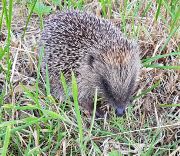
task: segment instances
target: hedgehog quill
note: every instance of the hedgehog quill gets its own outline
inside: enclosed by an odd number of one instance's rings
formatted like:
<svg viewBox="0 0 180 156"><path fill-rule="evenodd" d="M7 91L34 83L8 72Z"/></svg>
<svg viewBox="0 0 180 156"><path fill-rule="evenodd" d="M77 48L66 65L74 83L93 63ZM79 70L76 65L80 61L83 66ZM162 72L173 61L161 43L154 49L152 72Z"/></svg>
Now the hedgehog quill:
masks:
<svg viewBox="0 0 180 156"><path fill-rule="evenodd" d="M41 36L40 47L44 46L45 52L42 64L42 74L45 78L46 68L46 63L48 66L49 75L51 87L51 94L58 99L63 99L63 89L59 78L62 71L70 82L71 73L72 69L76 73L79 93L78 98L80 105L90 112L93 110L93 98L96 87L98 90L98 95L109 104L114 107L117 116L121 116L124 114L126 106L130 103L131 97L136 85L136 81L139 74L140 66L139 47L137 43L126 38L120 30L120 29L107 20L99 18L92 14L75 10L70 10L57 13L45 21L44 29ZM97 109L96 116L101 116L103 115L100 109Z"/></svg>

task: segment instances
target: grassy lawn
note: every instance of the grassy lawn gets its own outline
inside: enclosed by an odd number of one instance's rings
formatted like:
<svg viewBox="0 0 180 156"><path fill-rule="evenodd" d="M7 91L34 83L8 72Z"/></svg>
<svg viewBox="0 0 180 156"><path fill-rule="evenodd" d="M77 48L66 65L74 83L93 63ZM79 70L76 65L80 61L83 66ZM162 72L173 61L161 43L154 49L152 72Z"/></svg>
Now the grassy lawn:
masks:
<svg viewBox="0 0 180 156"><path fill-rule="evenodd" d="M64 0L61 4L61 0L2 0L0 3L0 155L5 156L29 156L90 155L120 156L121 155L164 156L168 155L172 156L176 156L180 155L180 0L144 0L140 1L118 0ZM65 9L71 7L88 11L111 21L120 28L123 33L130 38L138 40L141 50L142 67L137 90L133 103L126 109L126 115L120 118L116 117L113 109L105 106L110 118L96 119L93 114L92 118L88 118L83 110L79 107L77 97L78 90L77 89L76 78L72 74L72 84L74 103L71 102L68 97L66 103L62 104L50 95L50 86L47 71L47 76L46 80L42 80L40 69L42 57L38 55L38 43L44 23L43 22L48 15L58 10ZM63 84L64 90L68 89L65 78L62 73L60 80ZM95 92L95 107L98 100ZM45 93L42 88L43 84L46 88Z"/></svg>

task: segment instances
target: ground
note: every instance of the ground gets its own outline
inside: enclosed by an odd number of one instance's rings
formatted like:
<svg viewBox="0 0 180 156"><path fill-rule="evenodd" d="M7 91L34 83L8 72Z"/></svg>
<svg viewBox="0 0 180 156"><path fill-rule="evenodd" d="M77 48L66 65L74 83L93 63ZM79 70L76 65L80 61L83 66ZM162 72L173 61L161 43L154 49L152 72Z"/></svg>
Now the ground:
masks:
<svg viewBox="0 0 180 156"><path fill-rule="evenodd" d="M0 55L0 91L1 95L0 112L0 153L3 153L7 148L7 155L100 155L118 155L117 151L123 155L180 155L180 67L180 60L179 56L180 46L179 19L173 26L173 18L169 14L165 1L156 20L158 4L154 1L135 2L123 1L112 1L111 10L106 8L106 16L103 18L107 18L113 22L130 38L136 38L141 48L141 57L143 65L140 76L135 99L132 105L127 108L125 117L119 118L115 116L113 110L109 109L110 119L95 119L93 126L90 118L86 117L82 109L82 126L80 119L76 119L78 114L72 103L63 105L46 95L38 84L42 82L41 77L39 82L38 58L38 43L40 36L40 19L38 15L33 13L27 26L24 38L22 38L23 33L30 10L28 9L26 1L14 2L11 28L10 59L6 53L3 57L3 51L7 42L8 34L6 23L4 18L0 39L0 52L2 52L2 58ZM94 13L98 16L103 16L103 3L96 1L88 1L82 7ZM44 5L52 7L53 12L59 9L46 0ZM156 58L165 54L169 55L162 58L157 59L151 63L144 63L152 58ZM12 60L11 65L9 77L8 76L8 60ZM2 13L2 5L0 1L0 13ZM47 14L42 16L47 19ZM8 147L4 146L7 142Z"/></svg>

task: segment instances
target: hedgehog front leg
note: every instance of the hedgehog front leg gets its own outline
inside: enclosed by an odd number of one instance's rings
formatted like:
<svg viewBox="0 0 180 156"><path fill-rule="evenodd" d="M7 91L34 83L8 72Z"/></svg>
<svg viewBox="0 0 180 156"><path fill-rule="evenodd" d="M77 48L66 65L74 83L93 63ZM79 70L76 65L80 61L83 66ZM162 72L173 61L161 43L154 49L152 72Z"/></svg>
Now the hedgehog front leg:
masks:
<svg viewBox="0 0 180 156"><path fill-rule="evenodd" d="M92 102L91 100L87 100L83 99L84 100L80 100L79 103L82 108L85 109L85 113L89 116L91 116L93 111L93 107Z"/></svg>
<svg viewBox="0 0 180 156"><path fill-rule="evenodd" d="M80 94L79 102L80 106L85 109L86 112L88 116L92 116L93 115L94 105L93 96L85 97L87 96L82 97ZM97 104L96 109L96 115L95 113L96 117L96 118L100 118L104 117L104 113L105 115L104 110L103 112Z"/></svg>
<svg viewBox="0 0 180 156"><path fill-rule="evenodd" d="M78 95L79 93L78 97L79 103L82 108L85 109L88 115L91 116L93 115L94 106L94 102L93 98L94 100L95 91L94 86L88 85L86 84L90 84L87 79L81 77L77 79L78 85ZM97 104L96 111L96 118L100 118L104 116L104 112L100 109L98 105Z"/></svg>
<svg viewBox="0 0 180 156"><path fill-rule="evenodd" d="M94 106L93 101L89 99L88 100L86 99L81 100L83 99L81 99L79 103L80 103L80 107L81 106L85 109L86 113L88 116L92 116L93 114ZM95 113L96 118L100 118L104 117L104 113L97 105L96 111L96 115Z"/></svg>

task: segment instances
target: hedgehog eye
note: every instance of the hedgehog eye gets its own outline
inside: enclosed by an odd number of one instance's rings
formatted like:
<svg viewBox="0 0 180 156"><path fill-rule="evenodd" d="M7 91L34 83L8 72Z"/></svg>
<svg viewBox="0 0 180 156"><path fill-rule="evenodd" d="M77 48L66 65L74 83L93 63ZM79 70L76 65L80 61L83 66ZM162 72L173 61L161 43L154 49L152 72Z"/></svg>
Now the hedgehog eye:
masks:
<svg viewBox="0 0 180 156"><path fill-rule="evenodd" d="M109 90L109 86L107 81L103 78L101 78L101 82L103 87L105 90Z"/></svg>
<svg viewBox="0 0 180 156"><path fill-rule="evenodd" d="M103 89L105 93L110 99L115 100L113 95L112 92L111 87L109 85L108 81L103 78L101 78L101 82Z"/></svg>
<svg viewBox="0 0 180 156"><path fill-rule="evenodd" d="M93 67L94 59L94 58L91 54L88 59L88 66L89 64L92 68Z"/></svg>

